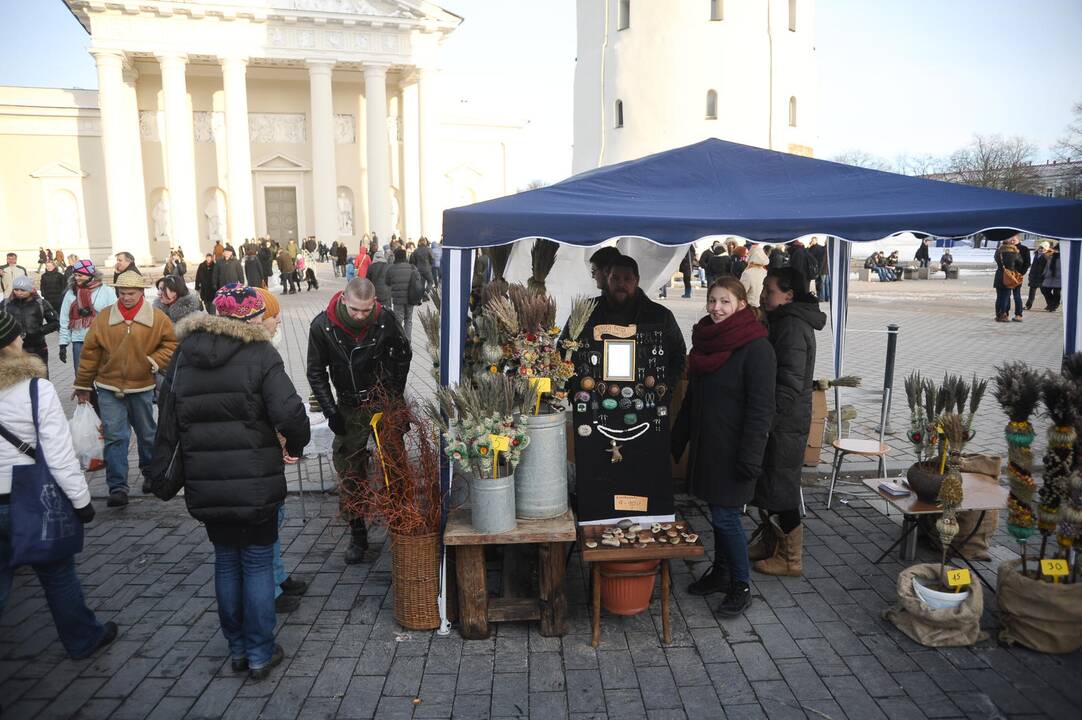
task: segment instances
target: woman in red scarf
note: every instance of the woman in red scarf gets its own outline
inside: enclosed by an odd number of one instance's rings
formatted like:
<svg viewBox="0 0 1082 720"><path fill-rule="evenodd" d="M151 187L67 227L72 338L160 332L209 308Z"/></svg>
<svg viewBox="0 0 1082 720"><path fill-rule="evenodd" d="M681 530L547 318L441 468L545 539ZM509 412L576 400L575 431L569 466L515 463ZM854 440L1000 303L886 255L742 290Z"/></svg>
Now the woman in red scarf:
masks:
<svg viewBox="0 0 1082 720"><path fill-rule="evenodd" d="M688 364L688 390L672 433L672 454L678 459L690 442L687 476L691 492L709 504L714 534L714 562L710 569L688 588L691 594L726 593L718 613L730 617L739 615L751 604L748 544L741 525L742 507L751 501L762 466L767 440L773 419L776 360L766 329L748 303L744 288L735 277L727 276L716 279L708 290L707 315L694 326Z"/></svg>

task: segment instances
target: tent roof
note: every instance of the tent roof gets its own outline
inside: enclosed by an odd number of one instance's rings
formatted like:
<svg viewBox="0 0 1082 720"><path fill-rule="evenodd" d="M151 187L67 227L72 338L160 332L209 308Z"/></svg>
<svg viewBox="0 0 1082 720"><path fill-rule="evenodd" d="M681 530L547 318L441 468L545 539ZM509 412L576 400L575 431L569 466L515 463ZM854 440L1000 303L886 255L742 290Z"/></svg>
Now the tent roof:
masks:
<svg viewBox="0 0 1082 720"><path fill-rule="evenodd" d="M620 236L641 236L663 245L683 245L708 235L736 235L763 242L786 241L809 234L831 235L853 241L875 241L897 232L911 231L946 237L959 237L990 229L1008 229L1062 239L1082 239L1082 202L993 190L878 171L713 139L585 172L553 185L444 211L444 244L450 248L502 245L527 237L546 237L568 245L591 246Z"/></svg>

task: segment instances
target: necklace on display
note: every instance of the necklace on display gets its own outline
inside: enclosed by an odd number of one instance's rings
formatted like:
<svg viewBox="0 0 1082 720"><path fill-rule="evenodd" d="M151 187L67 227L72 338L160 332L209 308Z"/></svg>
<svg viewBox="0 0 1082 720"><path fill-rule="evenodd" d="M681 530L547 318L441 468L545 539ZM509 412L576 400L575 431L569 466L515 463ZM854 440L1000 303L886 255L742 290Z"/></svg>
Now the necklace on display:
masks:
<svg viewBox="0 0 1082 720"><path fill-rule="evenodd" d="M618 441L625 442L636 439L642 435L650 428L650 422L645 422L636 426L622 430L608 428L601 425L597 425L598 432L604 436L615 442Z"/></svg>

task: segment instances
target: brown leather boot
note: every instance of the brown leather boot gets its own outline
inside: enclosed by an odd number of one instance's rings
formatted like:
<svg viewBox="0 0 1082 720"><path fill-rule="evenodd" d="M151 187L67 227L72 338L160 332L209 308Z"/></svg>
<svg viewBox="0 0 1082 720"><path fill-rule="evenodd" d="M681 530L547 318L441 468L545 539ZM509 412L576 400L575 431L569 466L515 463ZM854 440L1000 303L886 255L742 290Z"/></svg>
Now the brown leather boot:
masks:
<svg viewBox="0 0 1082 720"><path fill-rule="evenodd" d="M759 509L760 523L749 539L748 556L751 562L768 559L774 554L777 543L773 525L769 522L769 513Z"/></svg>
<svg viewBox="0 0 1082 720"><path fill-rule="evenodd" d="M802 548L803 526L799 525L787 534L783 533L776 519L772 517L770 521L778 540L776 549L772 557L753 563L753 569L757 572L768 575L796 577L802 575Z"/></svg>

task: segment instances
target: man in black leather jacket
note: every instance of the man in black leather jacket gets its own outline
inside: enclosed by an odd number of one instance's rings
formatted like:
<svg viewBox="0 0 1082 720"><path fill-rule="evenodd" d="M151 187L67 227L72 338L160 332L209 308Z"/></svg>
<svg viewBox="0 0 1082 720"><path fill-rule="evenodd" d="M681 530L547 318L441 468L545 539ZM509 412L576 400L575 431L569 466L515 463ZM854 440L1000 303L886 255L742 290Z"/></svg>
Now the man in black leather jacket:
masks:
<svg viewBox="0 0 1082 720"><path fill-rule="evenodd" d="M357 278L348 283L345 290L334 295L325 311L318 314L311 323L307 359L307 376L312 390L335 435L332 460L340 479L340 511L350 524L351 542L345 553L345 562L352 564L374 560L377 553L370 551L364 520L350 512L344 503L355 490L356 483L366 477L371 416L380 409L373 405L373 392L379 385L387 393L399 396L404 394L412 353L409 342L394 314L382 307L376 298L375 287L369 280Z"/></svg>

